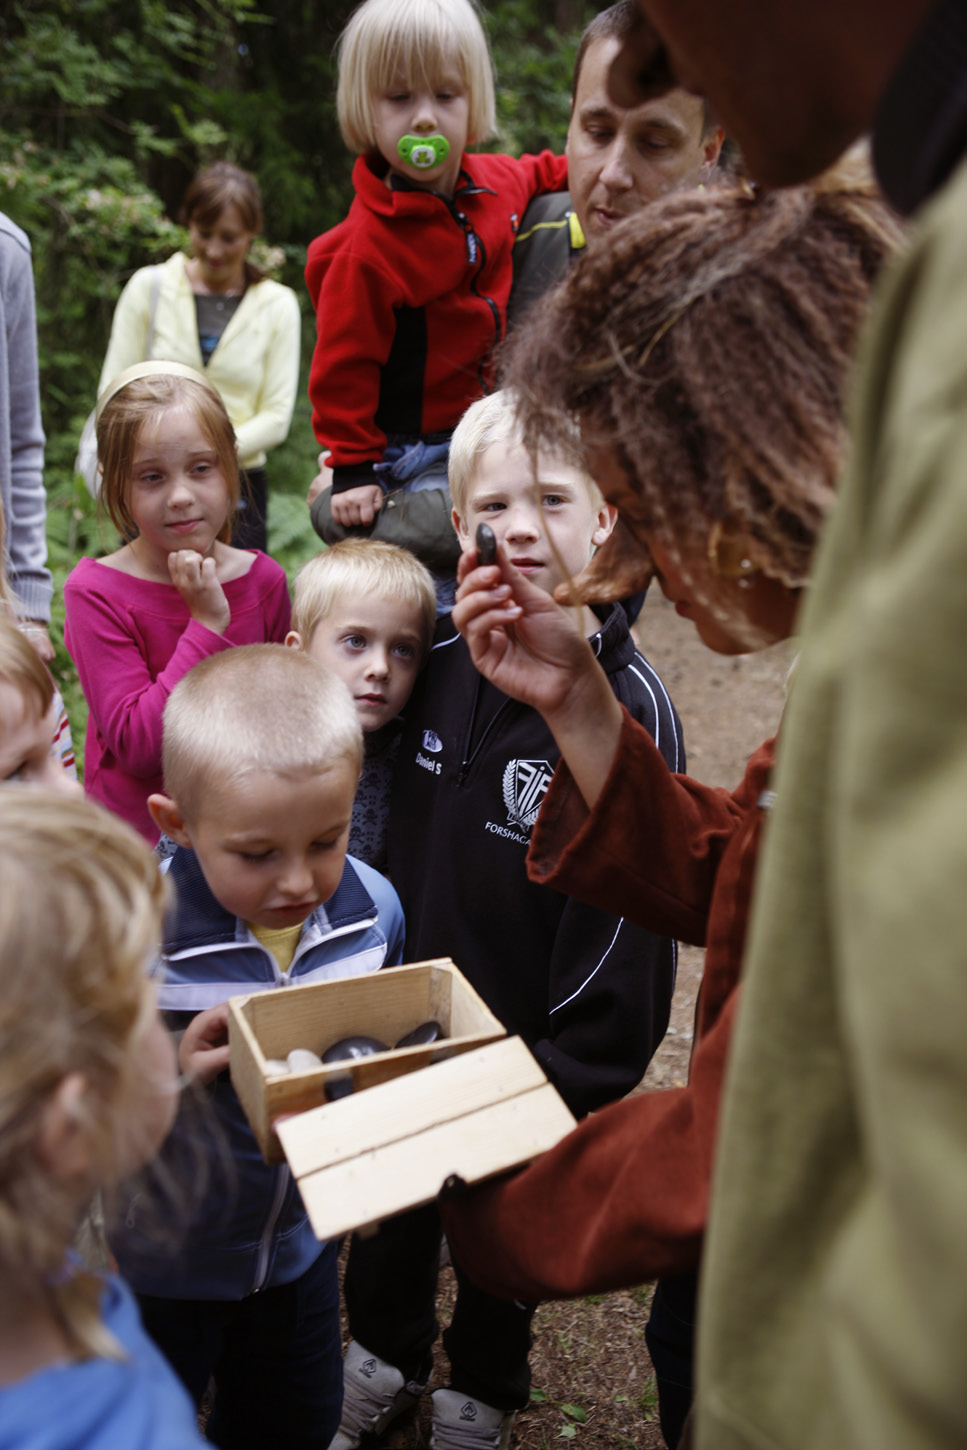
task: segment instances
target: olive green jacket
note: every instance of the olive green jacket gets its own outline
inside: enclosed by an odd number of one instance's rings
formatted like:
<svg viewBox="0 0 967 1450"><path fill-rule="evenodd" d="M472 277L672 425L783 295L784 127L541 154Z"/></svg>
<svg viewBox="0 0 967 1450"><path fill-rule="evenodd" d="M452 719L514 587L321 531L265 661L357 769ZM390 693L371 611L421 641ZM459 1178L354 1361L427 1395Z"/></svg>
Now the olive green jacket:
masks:
<svg viewBox="0 0 967 1450"><path fill-rule="evenodd" d="M967 164L922 213L914 245L886 281L861 360L851 466L820 552L774 781L778 799L765 846L719 1144L700 1310L698 1447L702 1450L961 1450L967 1443Z"/></svg>

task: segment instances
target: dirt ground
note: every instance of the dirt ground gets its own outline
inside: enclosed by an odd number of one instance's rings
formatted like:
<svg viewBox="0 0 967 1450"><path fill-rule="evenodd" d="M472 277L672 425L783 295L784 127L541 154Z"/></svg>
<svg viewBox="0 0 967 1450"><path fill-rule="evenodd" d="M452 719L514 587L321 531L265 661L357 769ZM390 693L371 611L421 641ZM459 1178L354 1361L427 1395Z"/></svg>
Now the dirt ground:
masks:
<svg viewBox="0 0 967 1450"><path fill-rule="evenodd" d="M541 1307L535 1319L532 1404L517 1417L512 1444L516 1450L550 1450L563 1442L593 1450L659 1450L664 1444L658 1424L654 1380L643 1336L652 1290L647 1287ZM694 631L653 588L635 630L641 649L660 672L682 718L690 774L711 785L737 785L749 754L775 730L783 704L785 680L792 654L783 645L758 654L729 658L714 655L703 646ZM686 1080L696 996L702 972L702 951L683 947L669 1030L638 1092L684 1084ZM429 1444L429 1397L399 1422L384 1437L385 1450L415 1450ZM453 1275L448 1268L441 1276L439 1314L446 1324L453 1299ZM431 1389L446 1384L446 1361L438 1351Z"/></svg>

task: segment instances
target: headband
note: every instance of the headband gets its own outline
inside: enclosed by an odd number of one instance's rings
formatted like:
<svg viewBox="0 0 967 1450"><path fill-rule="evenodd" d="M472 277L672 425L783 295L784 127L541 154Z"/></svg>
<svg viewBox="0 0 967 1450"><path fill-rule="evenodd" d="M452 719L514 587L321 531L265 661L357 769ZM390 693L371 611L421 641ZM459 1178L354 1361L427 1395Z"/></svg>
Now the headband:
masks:
<svg viewBox="0 0 967 1450"><path fill-rule="evenodd" d="M178 362L159 360L147 360L132 365L113 377L98 397L95 412L95 422L99 421L105 406L113 396L130 383L139 379L154 376L176 376L185 378L200 384L212 392L212 386L205 376L192 367Z"/></svg>

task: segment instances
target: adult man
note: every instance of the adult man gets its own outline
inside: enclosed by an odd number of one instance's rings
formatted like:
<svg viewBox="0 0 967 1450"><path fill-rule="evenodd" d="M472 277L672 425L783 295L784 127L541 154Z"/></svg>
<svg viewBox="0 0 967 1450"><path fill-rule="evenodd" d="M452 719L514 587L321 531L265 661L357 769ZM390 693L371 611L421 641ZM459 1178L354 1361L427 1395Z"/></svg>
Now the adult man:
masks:
<svg viewBox="0 0 967 1450"><path fill-rule="evenodd" d="M673 77L709 97L758 178L775 186L811 176L872 125L877 172L890 200L921 223L911 251L883 291L857 383L853 460L819 560L804 623L802 654L783 727L774 811L760 880L717 1158L717 1172L702 1280L697 1441L701 1450L936 1449L967 1444L962 1354L967 1335L965 999L963 975L967 676L961 656L967 615L967 353L967 11L962 0L815 0L808 6L776 5L773 0L639 0L663 43L642 20L610 77L616 98L627 105Z"/></svg>
<svg viewBox="0 0 967 1450"><path fill-rule="evenodd" d="M624 218L673 188L696 186L708 178L720 157L723 129L711 120L702 100L678 88L627 107L615 103L608 92L608 73L636 16L634 0L619 0L592 20L582 35L576 57L572 93L572 111L566 144L570 193L550 193L534 199L525 213L514 249L514 283L508 310L509 326L515 325L534 301L563 276L570 262Z"/></svg>

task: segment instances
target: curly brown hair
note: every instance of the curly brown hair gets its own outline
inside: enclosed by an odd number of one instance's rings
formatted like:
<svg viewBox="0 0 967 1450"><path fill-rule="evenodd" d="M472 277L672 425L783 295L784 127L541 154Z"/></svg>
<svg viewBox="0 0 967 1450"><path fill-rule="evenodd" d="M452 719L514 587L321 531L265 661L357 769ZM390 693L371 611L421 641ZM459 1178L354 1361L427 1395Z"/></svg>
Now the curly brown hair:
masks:
<svg viewBox="0 0 967 1450"><path fill-rule="evenodd" d="M761 195L744 185L675 193L623 222L604 243L589 250L561 288L545 298L513 340L506 357L506 382L518 391L523 434L532 448L555 439L577 417L586 456L609 448L636 492L642 521L682 563L705 554L710 527L720 520L744 532L755 568L795 590L806 581L818 531L829 509L845 450L844 391L873 280L902 237L900 226L881 199L864 158L851 157L809 186Z"/></svg>

